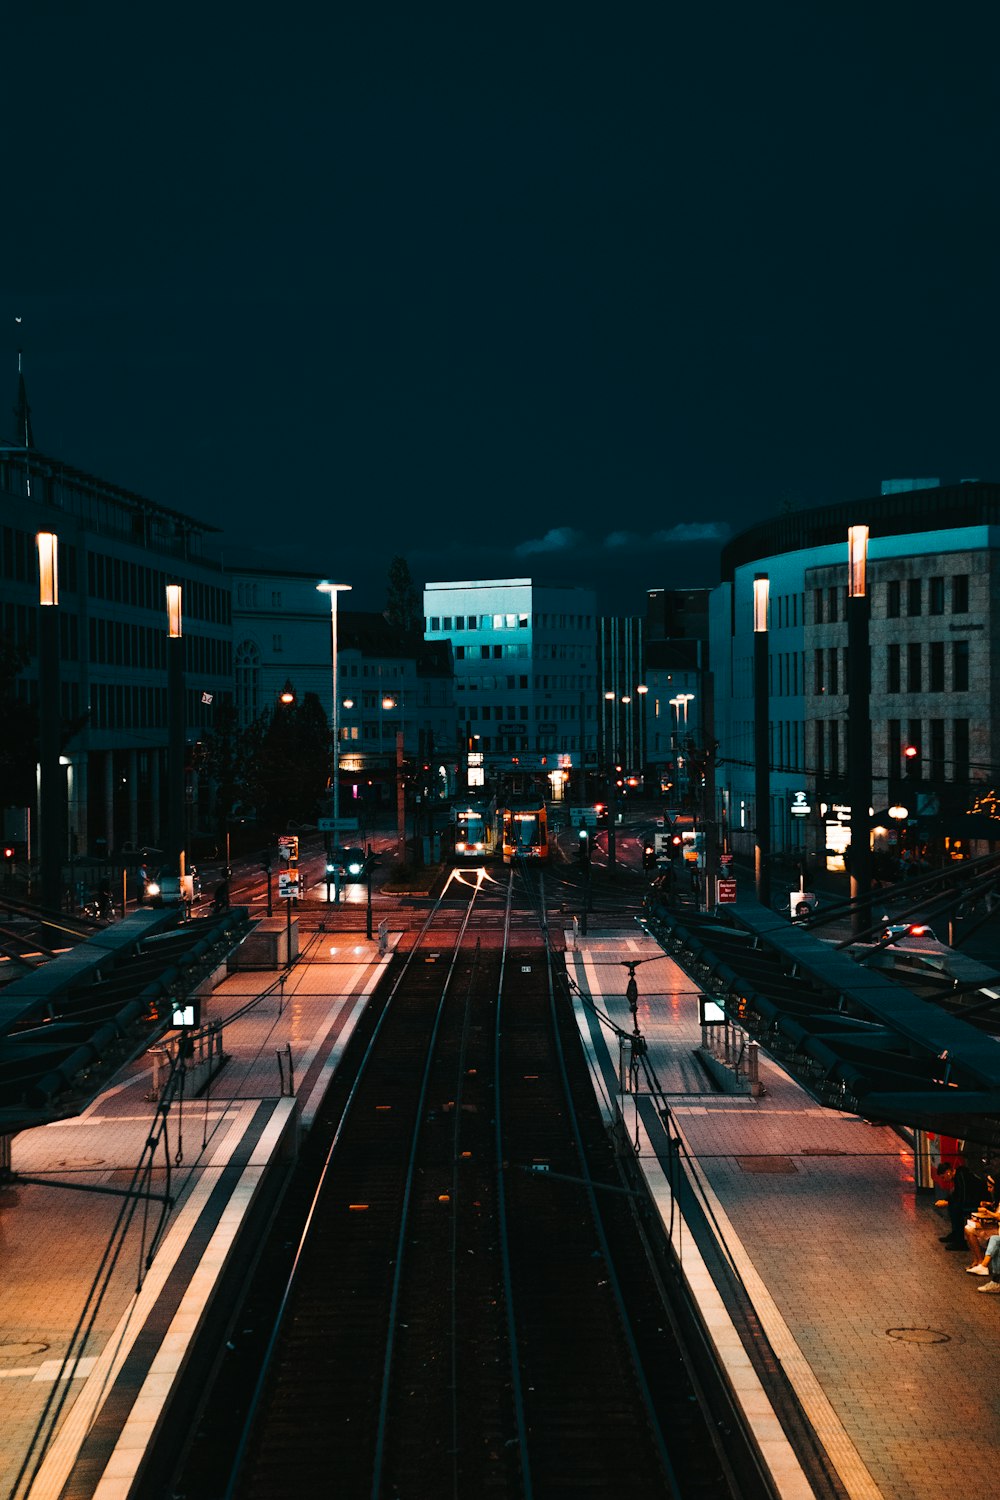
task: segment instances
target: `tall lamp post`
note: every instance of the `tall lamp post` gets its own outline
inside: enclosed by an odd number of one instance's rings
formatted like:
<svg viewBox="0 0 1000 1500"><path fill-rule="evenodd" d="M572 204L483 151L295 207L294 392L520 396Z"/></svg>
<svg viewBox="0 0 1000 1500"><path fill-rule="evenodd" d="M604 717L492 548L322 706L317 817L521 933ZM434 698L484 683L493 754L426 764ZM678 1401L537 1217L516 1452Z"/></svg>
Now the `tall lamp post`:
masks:
<svg viewBox="0 0 1000 1500"><path fill-rule="evenodd" d="M758 901L765 906L770 905L770 845L771 839L770 816L768 634L769 578L765 573L754 577L753 594L754 665L754 748L755 772L755 888Z"/></svg>
<svg viewBox="0 0 1000 1500"><path fill-rule="evenodd" d="M168 732L167 777L167 821L166 856L169 869L183 876L184 824L184 752L185 730L184 677L184 644L182 622L182 587L178 584L167 584L166 599L168 631L167 648L167 710Z"/></svg>
<svg viewBox="0 0 1000 1500"><path fill-rule="evenodd" d="M351 591L352 585L323 581L317 585L317 590L330 595L331 615L332 706L332 740L333 810L334 838L340 840L339 733L338 654L337 621L337 597L340 592Z"/></svg>
<svg viewBox="0 0 1000 1500"><path fill-rule="evenodd" d="M38 796L40 819L39 845L42 905L53 910L60 908L62 892L62 826L59 751L60 701L58 581L58 538L54 533L39 532L36 537L39 571L39 769Z"/></svg>
<svg viewBox="0 0 1000 1500"><path fill-rule="evenodd" d="M869 922L866 903L871 893L870 811L872 784L872 761L870 715L869 602L867 588L867 553L869 529L866 525L854 525L848 528L848 592L847 609L848 643L847 681L848 709L848 778L851 813L851 850L850 891L852 906L852 927L855 935L862 934Z"/></svg>
<svg viewBox="0 0 1000 1500"><path fill-rule="evenodd" d="M647 683L639 683L635 690L639 698L638 727L638 773L643 795L646 793L645 780L647 729L646 722L646 697L649 691Z"/></svg>

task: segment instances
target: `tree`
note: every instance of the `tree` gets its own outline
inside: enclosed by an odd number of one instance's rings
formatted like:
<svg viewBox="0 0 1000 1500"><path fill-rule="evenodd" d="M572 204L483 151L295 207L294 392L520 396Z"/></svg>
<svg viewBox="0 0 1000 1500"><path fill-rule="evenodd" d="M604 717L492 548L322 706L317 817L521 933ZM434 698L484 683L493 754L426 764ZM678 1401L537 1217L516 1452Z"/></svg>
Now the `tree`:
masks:
<svg viewBox="0 0 1000 1500"><path fill-rule="evenodd" d="M405 559L397 555L392 558L388 569L386 620L392 625L405 632L413 631L420 625L422 612L417 590L413 582L409 567Z"/></svg>
<svg viewBox="0 0 1000 1500"><path fill-rule="evenodd" d="M285 830L290 820L309 822L315 820L325 791L330 759L330 735L328 719L315 693L305 693L301 704L280 705L264 714L248 732L245 780L247 798L257 809L259 818L275 832Z"/></svg>

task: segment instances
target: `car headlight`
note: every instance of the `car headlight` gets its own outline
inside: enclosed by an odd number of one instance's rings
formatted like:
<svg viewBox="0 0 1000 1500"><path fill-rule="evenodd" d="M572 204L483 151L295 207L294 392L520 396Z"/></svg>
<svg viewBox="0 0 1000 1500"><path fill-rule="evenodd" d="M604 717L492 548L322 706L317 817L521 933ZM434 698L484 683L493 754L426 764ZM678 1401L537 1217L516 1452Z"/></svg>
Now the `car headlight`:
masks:
<svg viewBox="0 0 1000 1500"><path fill-rule="evenodd" d="M146 889L148 895L156 896L160 894L160 885L154 881L148 883Z"/></svg>

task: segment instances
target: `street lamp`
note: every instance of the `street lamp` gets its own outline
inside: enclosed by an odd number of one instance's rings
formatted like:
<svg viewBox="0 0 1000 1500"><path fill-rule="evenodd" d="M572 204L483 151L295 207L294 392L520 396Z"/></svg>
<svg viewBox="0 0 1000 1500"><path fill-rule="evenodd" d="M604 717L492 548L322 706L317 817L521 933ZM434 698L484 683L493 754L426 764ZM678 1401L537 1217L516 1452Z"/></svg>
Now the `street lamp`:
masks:
<svg viewBox="0 0 1000 1500"><path fill-rule="evenodd" d="M770 903L770 847L771 839L770 816L768 623L769 579L767 574L757 574L753 583L754 697L755 819L755 888L758 901L767 907Z"/></svg>
<svg viewBox="0 0 1000 1500"><path fill-rule="evenodd" d="M855 936L862 935L868 923L868 905L871 893L871 859L870 808L872 784L872 760L870 714L869 607L866 572L869 529L866 525L852 525L848 530L848 597L847 601L848 651L847 671L848 727L847 731L849 800L851 809L851 852L850 891L852 906L852 925Z"/></svg>
<svg viewBox="0 0 1000 1500"><path fill-rule="evenodd" d="M184 814L184 746L185 740L184 649L182 617L182 588L180 584L167 584L165 588L168 632L167 647L167 712L168 734L167 769L167 835L166 844L167 864L171 871L183 876Z"/></svg>
<svg viewBox="0 0 1000 1500"><path fill-rule="evenodd" d="M317 586L317 591L329 593L331 610L332 709L332 733L333 755L332 760L333 782L333 810L334 838L339 841L340 835L339 821L340 801L339 774L339 710L338 677L337 614L337 597L340 592L351 591L352 585L322 581Z"/></svg>
<svg viewBox="0 0 1000 1500"><path fill-rule="evenodd" d="M61 775L59 764L60 706L58 559L58 537L49 531L36 534L39 572L39 760L38 799L41 825L39 843L42 905L52 909L60 907L62 894Z"/></svg>

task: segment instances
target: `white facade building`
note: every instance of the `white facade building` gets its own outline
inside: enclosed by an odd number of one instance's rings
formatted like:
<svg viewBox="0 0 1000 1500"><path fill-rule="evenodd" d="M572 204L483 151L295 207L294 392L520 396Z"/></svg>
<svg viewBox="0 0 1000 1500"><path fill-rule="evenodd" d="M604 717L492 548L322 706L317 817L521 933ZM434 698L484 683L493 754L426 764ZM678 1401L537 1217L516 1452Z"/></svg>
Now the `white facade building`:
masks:
<svg viewBox="0 0 1000 1500"><path fill-rule="evenodd" d="M596 767L598 729L596 600L593 591L578 588L541 586L526 578L426 584L424 591L425 636L428 641L451 641L454 655L456 715L460 732L483 753L485 769L495 775L547 775L552 795L561 795L569 772L588 764Z"/></svg>

